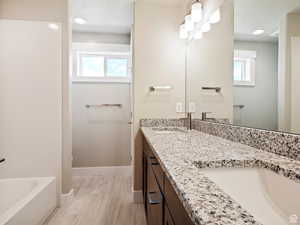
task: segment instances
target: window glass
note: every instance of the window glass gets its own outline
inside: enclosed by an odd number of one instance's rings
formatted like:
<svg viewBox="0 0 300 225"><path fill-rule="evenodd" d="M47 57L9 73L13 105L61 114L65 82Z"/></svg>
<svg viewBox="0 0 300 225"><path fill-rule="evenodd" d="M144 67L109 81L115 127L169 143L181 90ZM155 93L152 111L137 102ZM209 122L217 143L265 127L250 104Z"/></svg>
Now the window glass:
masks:
<svg viewBox="0 0 300 225"><path fill-rule="evenodd" d="M234 80L237 81L241 81L242 79L245 68L244 62L240 60L235 60L234 63Z"/></svg>
<svg viewBox="0 0 300 225"><path fill-rule="evenodd" d="M235 50L234 55L234 61L233 70L234 68L233 75L234 85L238 85L255 86L255 67L256 55L256 51L244 50Z"/></svg>
<svg viewBox="0 0 300 225"><path fill-rule="evenodd" d="M107 58L106 65L106 70L107 68L106 75L109 77L127 77L128 73L128 60L123 58Z"/></svg>
<svg viewBox="0 0 300 225"><path fill-rule="evenodd" d="M105 61L103 56L91 55L81 55L80 58L81 63L80 64L80 76L91 77L104 77L104 63Z"/></svg>

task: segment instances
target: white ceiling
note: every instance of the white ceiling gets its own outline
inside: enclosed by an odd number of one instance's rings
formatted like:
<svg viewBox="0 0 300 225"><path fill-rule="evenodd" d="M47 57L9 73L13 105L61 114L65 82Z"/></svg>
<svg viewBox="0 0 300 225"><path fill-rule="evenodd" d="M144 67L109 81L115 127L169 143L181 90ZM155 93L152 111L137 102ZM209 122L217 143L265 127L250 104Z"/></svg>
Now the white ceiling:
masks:
<svg viewBox="0 0 300 225"><path fill-rule="evenodd" d="M73 18L78 17L83 18L87 20L87 24L81 25L73 24L73 31L88 32L110 33L129 34L133 23L133 0L73 0L72 4L73 12Z"/></svg>
<svg viewBox="0 0 300 225"><path fill-rule="evenodd" d="M235 8L235 35L236 39L247 40L273 41L275 41L278 39L275 37L268 36L279 29L280 20L287 13L293 11L297 8L300 9L300 0L234 0ZM261 29L265 30L265 34L260 36L256 36L252 35L252 32L257 29Z"/></svg>

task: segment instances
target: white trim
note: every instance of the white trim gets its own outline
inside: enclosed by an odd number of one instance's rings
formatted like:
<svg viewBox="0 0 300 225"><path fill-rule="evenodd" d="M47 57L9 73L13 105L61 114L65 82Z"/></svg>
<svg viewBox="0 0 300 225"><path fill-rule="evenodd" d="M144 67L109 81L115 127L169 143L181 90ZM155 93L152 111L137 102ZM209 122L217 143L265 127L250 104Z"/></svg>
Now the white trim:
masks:
<svg viewBox="0 0 300 225"><path fill-rule="evenodd" d="M81 167L73 168L72 171L73 176L95 176L100 175L104 173L107 175L108 174L112 174L119 173L117 174L128 173L132 173L132 166L116 166L112 167Z"/></svg>
<svg viewBox="0 0 300 225"><path fill-rule="evenodd" d="M234 57L237 58L245 58L243 59L247 58L245 59L251 58L255 59L257 56L257 55L256 51L250 50L246 50L236 49L238 50L234 50Z"/></svg>
<svg viewBox="0 0 300 225"><path fill-rule="evenodd" d="M130 61L130 54L129 52L125 53L107 52L95 52L89 51L91 52L81 51L76 51L76 73L74 70L73 77L74 80L79 79L103 80L107 80L111 81L118 80L125 80L125 81L130 79L130 73L131 69L129 63L130 65L129 59ZM82 57L99 57L103 59L103 67L104 65L103 72L103 77L102 74L91 74L90 76L86 74L83 74L82 67ZM127 60L127 67L126 76L108 76L107 65L109 59L123 59Z"/></svg>
<svg viewBox="0 0 300 225"><path fill-rule="evenodd" d="M125 80L127 79L121 80L117 80L119 79L113 80L103 80L99 79L95 80L91 79L74 79L73 78L72 83L125 83L130 84L131 82L131 80Z"/></svg>
<svg viewBox="0 0 300 225"><path fill-rule="evenodd" d="M77 54L80 53L78 54L89 55L93 55L105 57L107 56L112 57L119 58L123 58L127 59L130 55L130 52L123 52L119 51L121 52L115 51L81 51L77 50Z"/></svg>
<svg viewBox="0 0 300 225"><path fill-rule="evenodd" d="M116 44L98 43L80 42L73 42L72 45L72 49L78 51L87 51L104 52L130 52L130 44Z"/></svg>
<svg viewBox="0 0 300 225"><path fill-rule="evenodd" d="M70 193L62 194L61 193L60 203L60 207L62 207L68 204L73 201L74 197L74 189L72 189L68 192Z"/></svg>
<svg viewBox="0 0 300 225"><path fill-rule="evenodd" d="M143 194L142 190L138 190L140 191L133 191L133 202L137 204L143 203Z"/></svg>

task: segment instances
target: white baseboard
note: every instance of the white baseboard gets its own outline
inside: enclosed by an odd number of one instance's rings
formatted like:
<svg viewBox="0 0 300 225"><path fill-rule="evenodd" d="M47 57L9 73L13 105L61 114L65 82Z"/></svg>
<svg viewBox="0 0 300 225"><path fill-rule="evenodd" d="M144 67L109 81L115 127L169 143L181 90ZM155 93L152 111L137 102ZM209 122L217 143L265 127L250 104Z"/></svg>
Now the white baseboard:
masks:
<svg viewBox="0 0 300 225"><path fill-rule="evenodd" d="M143 203L143 194L142 190L138 191L133 191L133 202L137 204L139 204Z"/></svg>
<svg viewBox="0 0 300 225"><path fill-rule="evenodd" d="M103 174L107 175L114 174L132 174L132 166L114 166L112 167L81 167L73 168L72 170L73 176L95 176Z"/></svg>
<svg viewBox="0 0 300 225"><path fill-rule="evenodd" d="M64 206L64 205L68 204L73 201L74 197L74 189L72 189L68 192L70 193L62 194L61 195L60 207Z"/></svg>

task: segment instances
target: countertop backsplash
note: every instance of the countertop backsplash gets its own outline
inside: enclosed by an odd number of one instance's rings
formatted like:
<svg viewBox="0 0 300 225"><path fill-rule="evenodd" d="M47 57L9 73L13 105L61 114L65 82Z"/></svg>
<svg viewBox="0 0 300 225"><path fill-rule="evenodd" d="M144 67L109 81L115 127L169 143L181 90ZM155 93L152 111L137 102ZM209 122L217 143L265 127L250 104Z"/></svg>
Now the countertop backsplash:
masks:
<svg viewBox="0 0 300 225"><path fill-rule="evenodd" d="M300 160L300 135L293 134L280 132L257 129L253 128L241 127L228 124L224 124L211 122L203 121L199 119L193 119L193 129L216 136L229 140L240 143L259 149L273 153L290 158L296 160Z"/></svg>
<svg viewBox="0 0 300 225"><path fill-rule="evenodd" d="M296 160L300 160L300 135L293 134L280 132L263 130L259 129L236 126L228 124L217 123L213 122L205 121L198 119L193 119L193 124L192 122L193 129L216 136L235 142L241 143L252 147L273 153L290 158ZM142 119L140 122L141 127L166 127L174 126L181 127L185 125L185 119L170 119Z"/></svg>

